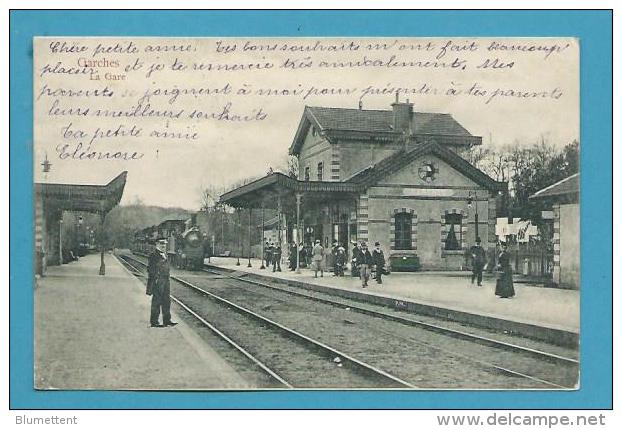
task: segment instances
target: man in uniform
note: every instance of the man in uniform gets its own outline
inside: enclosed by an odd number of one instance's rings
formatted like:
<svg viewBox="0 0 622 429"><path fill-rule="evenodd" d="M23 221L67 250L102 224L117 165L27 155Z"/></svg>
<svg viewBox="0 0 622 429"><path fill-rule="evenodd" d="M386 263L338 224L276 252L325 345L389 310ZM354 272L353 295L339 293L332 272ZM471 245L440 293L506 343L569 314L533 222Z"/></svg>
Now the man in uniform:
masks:
<svg viewBox="0 0 622 429"><path fill-rule="evenodd" d="M361 250L357 258L357 264L359 268L361 281L362 281L362 287L364 288L368 286L368 282L370 275L371 267L373 264L373 258L371 254L368 249L366 242L362 242L361 246Z"/></svg>
<svg viewBox="0 0 622 429"><path fill-rule="evenodd" d="M384 270L385 264L385 258L379 242L375 242L375 247L372 254L373 263L375 267L376 277L376 281L378 284L382 284L382 275Z"/></svg>
<svg viewBox="0 0 622 429"><path fill-rule="evenodd" d="M472 261L472 268L471 285L477 277L477 285L482 287L482 274L485 264L486 257L485 252L481 245L481 241L480 237L476 237L476 245L472 246L470 250Z"/></svg>
<svg viewBox="0 0 622 429"><path fill-rule="evenodd" d="M281 246L279 242L275 242L272 252L272 260L273 272L281 272L281 261L282 251Z"/></svg>
<svg viewBox="0 0 622 429"><path fill-rule="evenodd" d="M146 294L152 296L150 318L151 327L155 327L176 326L176 322L171 321L170 306L170 267L166 252L167 240L161 239L156 242L156 250L149 256L148 267L148 277ZM159 324L159 317L161 311L163 318L163 324Z"/></svg>

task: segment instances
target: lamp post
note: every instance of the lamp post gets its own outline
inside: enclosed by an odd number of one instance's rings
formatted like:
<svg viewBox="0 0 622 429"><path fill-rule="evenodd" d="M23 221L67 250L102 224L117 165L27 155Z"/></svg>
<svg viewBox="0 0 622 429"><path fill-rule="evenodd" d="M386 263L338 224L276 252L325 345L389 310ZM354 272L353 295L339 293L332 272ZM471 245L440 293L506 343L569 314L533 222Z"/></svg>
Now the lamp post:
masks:
<svg viewBox="0 0 622 429"><path fill-rule="evenodd" d="M78 218L77 223L77 248L78 254L75 256L80 256L82 255L83 243L83 237L82 228L84 220L82 215L81 214Z"/></svg>
<svg viewBox="0 0 622 429"><path fill-rule="evenodd" d="M248 242L249 248L248 259L248 263L247 267L250 268L252 267L251 262L251 247L252 243L251 238L251 228L252 212L252 208L249 208L249 212L248 231Z"/></svg>
<svg viewBox="0 0 622 429"><path fill-rule="evenodd" d="M469 193L467 199L467 203L469 210L472 206L474 200L475 204L475 235L476 241L479 236L478 230L479 224L478 208L477 197L477 192L475 191L469 191Z"/></svg>
<svg viewBox="0 0 622 429"><path fill-rule="evenodd" d="M265 224L264 213L264 206L262 203L261 212L261 223L262 221L261 228L261 256L262 260L261 264L260 269L264 269L266 268L264 264L265 257L264 253L265 249L265 245L264 244L265 238L264 234L265 228L264 229Z"/></svg>
<svg viewBox="0 0 622 429"><path fill-rule="evenodd" d="M59 221L59 265L63 265L63 258L62 245L63 247L62 238L62 232L63 226L62 211L61 213L61 218Z"/></svg>
<svg viewBox="0 0 622 429"><path fill-rule="evenodd" d="M237 211L238 223L238 250L237 261L236 266L240 266L240 262L241 244L241 235L242 231L241 218L241 208L238 207L236 210Z"/></svg>

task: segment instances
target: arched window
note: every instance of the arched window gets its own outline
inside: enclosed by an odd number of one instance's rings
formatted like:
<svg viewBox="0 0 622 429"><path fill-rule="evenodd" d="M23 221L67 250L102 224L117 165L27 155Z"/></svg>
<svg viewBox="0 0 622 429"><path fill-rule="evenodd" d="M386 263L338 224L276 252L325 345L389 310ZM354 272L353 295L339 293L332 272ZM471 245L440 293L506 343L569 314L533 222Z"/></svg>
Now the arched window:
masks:
<svg viewBox="0 0 622 429"><path fill-rule="evenodd" d="M317 179L318 181L322 181L323 179L323 162L319 162L317 165Z"/></svg>
<svg viewBox="0 0 622 429"><path fill-rule="evenodd" d="M395 214L395 250L412 250L412 214L403 212Z"/></svg>
<svg viewBox="0 0 622 429"><path fill-rule="evenodd" d="M310 179L310 170L308 166L304 168L304 179L305 181L309 181Z"/></svg>
<svg viewBox="0 0 622 429"><path fill-rule="evenodd" d="M462 250L462 214L458 213L449 213L445 215L445 221L447 229L447 235L445 241L445 250Z"/></svg>

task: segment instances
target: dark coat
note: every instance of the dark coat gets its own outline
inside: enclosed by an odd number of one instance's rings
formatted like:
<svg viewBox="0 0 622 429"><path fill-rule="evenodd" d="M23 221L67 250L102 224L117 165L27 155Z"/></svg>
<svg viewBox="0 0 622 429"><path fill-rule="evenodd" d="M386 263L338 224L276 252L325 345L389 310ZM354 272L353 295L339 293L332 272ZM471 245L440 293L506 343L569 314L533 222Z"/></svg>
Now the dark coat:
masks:
<svg viewBox="0 0 622 429"><path fill-rule="evenodd" d="M355 265L360 264L359 257L361 253L361 251L359 247L358 246L354 246L352 252L352 261L353 265Z"/></svg>
<svg viewBox="0 0 622 429"><path fill-rule="evenodd" d="M272 257L273 261L276 261L281 259L282 253L281 247L277 244L277 245L273 247L272 253Z"/></svg>
<svg viewBox="0 0 622 429"><path fill-rule="evenodd" d="M383 251L374 249L372 256L373 260L373 264L377 266L379 268L384 268L385 264L385 260Z"/></svg>
<svg viewBox="0 0 622 429"><path fill-rule="evenodd" d="M369 266L373 265L374 264L374 260L371 254L368 249L364 249L366 250L361 250L357 259L358 264L365 264Z"/></svg>
<svg viewBox="0 0 622 429"><path fill-rule="evenodd" d="M480 246L472 246L470 250L471 255L474 267L481 267L485 264L486 258L485 250Z"/></svg>
<svg viewBox="0 0 622 429"><path fill-rule="evenodd" d="M499 260L499 267L501 272L500 276L497 280L495 294L503 298L513 297L515 295L515 291L513 285L513 277L512 279L513 271L511 265L509 252L503 250L499 255L498 262Z"/></svg>
<svg viewBox="0 0 622 429"><path fill-rule="evenodd" d="M165 258L157 250L150 255L148 263L148 278L146 291L147 295L166 296L170 294L170 269L169 260Z"/></svg>

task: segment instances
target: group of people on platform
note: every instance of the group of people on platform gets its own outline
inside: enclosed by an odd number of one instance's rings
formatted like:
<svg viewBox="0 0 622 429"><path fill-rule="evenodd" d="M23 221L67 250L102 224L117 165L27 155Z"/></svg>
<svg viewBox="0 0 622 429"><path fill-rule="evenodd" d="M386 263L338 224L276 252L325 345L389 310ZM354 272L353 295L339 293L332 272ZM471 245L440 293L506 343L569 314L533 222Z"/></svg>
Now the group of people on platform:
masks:
<svg viewBox="0 0 622 429"><path fill-rule="evenodd" d="M264 245L264 259L267 269L272 265L272 272L281 272L281 261L282 251L280 243L276 242L274 244L271 240L267 240Z"/></svg>
<svg viewBox="0 0 622 429"><path fill-rule="evenodd" d="M501 298L512 298L515 294L513 283L513 273L510 256L506 242L501 242L501 251L498 256L497 270L499 274L496 283L495 294ZM483 272L486 266L486 253L481 244L481 239L477 236L475 245L470 248L470 255L472 268L471 285L477 279L477 286L482 286L482 280Z"/></svg>
<svg viewBox="0 0 622 429"><path fill-rule="evenodd" d="M333 276L344 277L347 263L347 255L345 247L334 239L330 251L323 247L319 239L314 242L312 247L301 244L297 246L295 243L291 243L289 249L289 269L292 271L296 270L298 263L302 268L309 268L314 272L316 279L319 273L322 278L326 269L326 259L329 254L332 256L333 268ZM370 252L365 242L355 243L352 250L351 267L351 272L353 277L360 277L362 283L362 287L367 287L369 279L374 275L377 283L382 285L382 274L386 273L385 268L386 265L385 260L384 253L380 247L380 243L376 242L373 251Z"/></svg>
<svg viewBox="0 0 622 429"><path fill-rule="evenodd" d="M298 263L302 267L310 268L314 273L315 277L323 277L326 270L326 259L328 255L332 255L333 269L333 276L344 276L347 263L346 249L334 239L330 251L324 248L319 239L314 242L313 246L291 243L289 247L289 270L295 271ZM382 284L382 275L387 273L385 257L379 242L375 242L374 248L370 251L366 242L362 241L353 244L351 255L351 276L361 278L361 287L367 287L370 278L375 277L377 284ZM512 278L513 272L507 243L501 242L501 251L498 256L497 272L499 273L496 284L495 294L502 298L509 298L515 295ZM478 286L482 286L483 272L487 264L486 251L481 245L481 239L477 236L475 245L470 248L470 255L472 270L471 281L472 285L476 280ZM281 248L279 244L266 241L264 251L265 262L268 267L272 266L274 271L280 271Z"/></svg>

